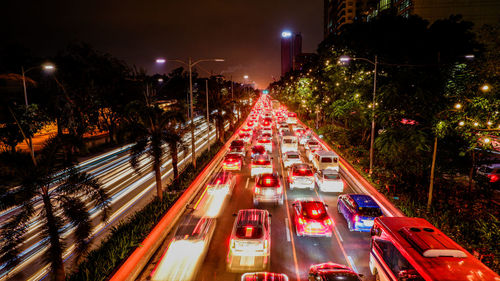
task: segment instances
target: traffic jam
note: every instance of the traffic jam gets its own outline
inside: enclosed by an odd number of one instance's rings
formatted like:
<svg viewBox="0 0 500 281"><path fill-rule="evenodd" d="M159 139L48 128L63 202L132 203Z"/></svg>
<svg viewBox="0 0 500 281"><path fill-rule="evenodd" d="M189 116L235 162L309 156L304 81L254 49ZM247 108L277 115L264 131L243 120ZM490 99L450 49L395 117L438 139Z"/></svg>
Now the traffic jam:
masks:
<svg viewBox="0 0 500 281"><path fill-rule="evenodd" d="M297 115L263 94L255 105L243 126L235 133L219 166L212 174L194 208L181 219L160 259L148 276L147 280L311 280L344 280L348 281L371 280L500 280L497 275L438 229L423 219L418 218L396 217L386 211L375 198L354 188L347 178L353 177L343 166L338 155L329 149L319 137L297 119Z"/></svg>

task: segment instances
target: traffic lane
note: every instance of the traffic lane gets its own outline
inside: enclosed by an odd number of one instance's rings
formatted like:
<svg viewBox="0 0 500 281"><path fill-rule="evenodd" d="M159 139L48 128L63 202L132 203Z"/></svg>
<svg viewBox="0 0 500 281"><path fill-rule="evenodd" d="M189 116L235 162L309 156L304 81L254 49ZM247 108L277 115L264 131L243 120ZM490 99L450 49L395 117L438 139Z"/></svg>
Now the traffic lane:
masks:
<svg viewBox="0 0 500 281"><path fill-rule="evenodd" d="M236 273L228 272L226 268L226 259L229 246L229 240L235 218L233 214L237 213L240 209L246 209L257 208L270 210L271 217L271 248L270 271L275 272L284 272L289 274L294 272L292 256L292 252L290 248L290 243L287 238L287 230L285 227L286 209L282 206L272 204L260 204L256 207L253 206L253 188L255 184L255 180L250 177L250 156L246 156L246 164L241 171L231 199L218 219L215 233L203 266L199 273L197 280L240 280L241 273ZM273 147L273 164L275 168L279 166L278 155L276 147Z"/></svg>
<svg viewBox="0 0 500 281"><path fill-rule="evenodd" d="M140 168L141 173L132 172L128 161L121 165L128 166L129 173L123 173L123 180L118 180L109 185L105 185L105 189L110 193L110 197L132 186L131 190L118 200L113 201L110 206L110 220L105 224L103 228L93 235L92 240L93 245L97 245L108 234L111 227L119 223L122 216L136 211L148 203L151 198L155 196L156 192L155 188L150 187L155 184L154 176L145 177L151 169L148 162ZM47 265L45 262L38 258L41 252L45 251L45 247L41 248L40 245L32 249L27 255L32 259L28 262L24 262L22 275L15 274L13 280L25 280L27 276L38 275L42 275L39 270ZM40 233L32 231L28 238L30 243L25 243L24 247L32 247L41 241L35 237L39 237ZM185 165L190 163L188 153L182 153L179 156L179 169ZM171 164L164 165L162 171L164 174L162 177L164 183L166 178L172 177ZM98 214L94 214L91 218L91 222L93 229L102 224ZM71 253L65 260L65 264L71 264L74 260ZM73 240L71 233L65 242L70 246ZM204 143L205 139L198 139L197 143L199 142ZM215 139L215 132L213 129L211 136ZM198 145L198 149L202 149L206 146L206 142L202 147ZM169 161L169 157L164 160Z"/></svg>

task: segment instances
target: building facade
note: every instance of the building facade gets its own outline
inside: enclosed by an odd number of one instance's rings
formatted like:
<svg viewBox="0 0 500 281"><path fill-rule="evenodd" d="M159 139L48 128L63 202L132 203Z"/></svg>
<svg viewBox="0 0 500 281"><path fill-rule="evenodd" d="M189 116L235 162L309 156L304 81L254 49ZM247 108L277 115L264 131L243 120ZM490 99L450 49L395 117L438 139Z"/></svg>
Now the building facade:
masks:
<svg viewBox="0 0 500 281"><path fill-rule="evenodd" d="M293 34L293 33L288 31L284 31L281 35L281 75L284 76L288 72L294 68L294 64L296 56L302 53L302 37L300 33Z"/></svg>
<svg viewBox="0 0 500 281"><path fill-rule="evenodd" d="M374 0L324 0L324 38L325 38L332 34L340 34L342 28L345 24L349 24L355 21L364 21L378 2Z"/></svg>
<svg viewBox="0 0 500 281"><path fill-rule="evenodd" d="M437 20L447 18L451 15L462 15L464 20L473 22L476 28L486 24L495 24L500 22L500 0L379 0L369 17L375 17L380 13L386 11L391 10L398 15L404 16L417 15L429 21L431 24Z"/></svg>

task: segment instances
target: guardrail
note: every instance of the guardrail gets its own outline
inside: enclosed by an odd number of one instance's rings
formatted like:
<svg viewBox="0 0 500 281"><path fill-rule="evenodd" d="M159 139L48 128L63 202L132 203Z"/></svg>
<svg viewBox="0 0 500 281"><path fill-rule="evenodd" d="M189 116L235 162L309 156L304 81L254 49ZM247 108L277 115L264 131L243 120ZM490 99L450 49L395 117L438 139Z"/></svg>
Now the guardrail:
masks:
<svg viewBox="0 0 500 281"><path fill-rule="evenodd" d="M209 179L216 166L220 164L228 148L231 141L235 139L237 133L243 125L241 125L223 146L209 163L195 179L174 204L161 219L149 234L120 267L111 278L110 281L116 281L135 280L143 270L154 254L177 222L197 196L204 186L205 181Z"/></svg>

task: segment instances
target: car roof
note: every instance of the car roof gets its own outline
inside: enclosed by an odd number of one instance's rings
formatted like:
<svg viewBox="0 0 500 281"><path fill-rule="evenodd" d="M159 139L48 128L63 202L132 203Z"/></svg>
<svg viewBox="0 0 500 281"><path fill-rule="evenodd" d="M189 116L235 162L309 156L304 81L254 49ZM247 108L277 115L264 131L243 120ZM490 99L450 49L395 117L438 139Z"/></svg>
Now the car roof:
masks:
<svg viewBox="0 0 500 281"><path fill-rule="evenodd" d="M258 154L255 158L254 160L258 160L262 159L266 160L270 160L270 159L269 155L265 154Z"/></svg>
<svg viewBox="0 0 500 281"><path fill-rule="evenodd" d="M240 209L238 213L237 221L237 225L256 225L254 226L260 225L263 223L264 215L265 217L267 211L266 210L258 209Z"/></svg>
<svg viewBox="0 0 500 281"><path fill-rule="evenodd" d="M338 155L332 151L322 150L320 150L316 152L320 157L324 157L329 156L338 157Z"/></svg>
<svg viewBox="0 0 500 281"><path fill-rule="evenodd" d="M371 196L363 194L349 194L349 195L356 203L359 207L374 207L379 208L378 204L375 202Z"/></svg>
<svg viewBox="0 0 500 281"><path fill-rule="evenodd" d="M309 164L305 163L295 163L290 167L298 169L304 168L311 169L311 166Z"/></svg>
<svg viewBox="0 0 500 281"><path fill-rule="evenodd" d="M294 154L295 155L299 155L300 157L300 154L296 151L288 151L284 153L287 155Z"/></svg>

